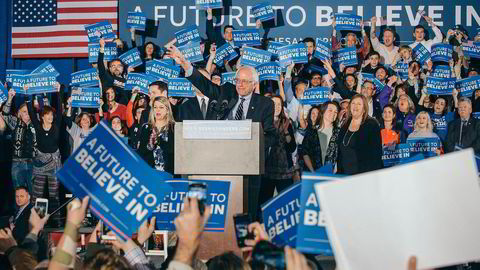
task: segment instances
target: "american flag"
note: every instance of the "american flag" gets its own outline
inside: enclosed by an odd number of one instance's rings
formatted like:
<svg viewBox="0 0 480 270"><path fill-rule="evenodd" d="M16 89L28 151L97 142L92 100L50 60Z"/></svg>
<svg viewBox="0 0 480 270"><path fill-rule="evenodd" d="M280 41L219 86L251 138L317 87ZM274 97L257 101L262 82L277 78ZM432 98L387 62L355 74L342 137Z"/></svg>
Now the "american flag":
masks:
<svg viewBox="0 0 480 270"><path fill-rule="evenodd" d="M13 0L12 45L12 58L53 58L76 57L88 57L88 40L84 25L108 20L112 25L115 32L118 28L117 14L118 0Z"/></svg>

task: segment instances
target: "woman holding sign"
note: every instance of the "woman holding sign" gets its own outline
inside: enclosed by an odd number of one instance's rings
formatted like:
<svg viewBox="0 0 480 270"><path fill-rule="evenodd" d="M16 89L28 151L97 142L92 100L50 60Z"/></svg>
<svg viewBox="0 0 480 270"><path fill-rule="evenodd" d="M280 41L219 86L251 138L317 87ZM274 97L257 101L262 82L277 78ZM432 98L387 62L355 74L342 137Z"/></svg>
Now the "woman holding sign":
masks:
<svg viewBox="0 0 480 270"><path fill-rule="evenodd" d="M164 171L173 174L174 150L174 121L171 107L168 98L161 96L154 98L152 104L152 108L150 111L148 123L143 126L141 131L140 140L139 153L148 164L157 170Z"/></svg>
<svg viewBox="0 0 480 270"><path fill-rule="evenodd" d="M360 94L354 96L351 101L349 107L350 116L346 123L341 127L337 141L338 151L338 173L352 175L383 168L382 157L382 142L379 124L375 119L368 116L368 105L366 97Z"/></svg>
<svg viewBox="0 0 480 270"><path fill-rule="evenodd" d="M27 109L35 131L37 143L36 155L33 161L33 202L37 198L44 197L45 184L48 184L49 203L52 209L56 209L59 205L59 195L58 191L59 185L56 176L56 172L61 166L61 162L60 153L58 145L62 120L61 92L57 92L56 108L49 106L45 106L39 113L40 119L38 118L31 100L27 104ZM58 212L54 217L57 221L55 225L61 225L58 223L60 216ZM57 91L60 91L61 86L58 82L56 86Z"/></svg>
<svg viewBox="0 0 480 270"><path fill-rule="evenodd" d="M87 112L82 112L76 117L74 122L72 119L72 97L70 96L67 101L68 107L67 113L65 118L65 122L67 131L73 139L73 145L72 152L74 152L80 145L83 141L90 133L92 129L96 124L93 115Z"/></svg>

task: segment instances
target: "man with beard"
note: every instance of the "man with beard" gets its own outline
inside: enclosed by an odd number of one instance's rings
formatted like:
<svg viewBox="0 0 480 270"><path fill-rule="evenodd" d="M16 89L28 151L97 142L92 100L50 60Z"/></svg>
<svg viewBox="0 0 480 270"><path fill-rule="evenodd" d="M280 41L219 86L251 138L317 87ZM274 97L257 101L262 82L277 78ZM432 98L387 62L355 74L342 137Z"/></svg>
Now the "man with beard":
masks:
<svg viewBox="0 0 480 270"><path fill-rule="evenodd" d="M394 30L390 28L385 28L383 31L383 45L379 40L376 35L376 27L377 17L371 17L371 27L370 36L373 48L376 51L380 54L381 58L381 62L386 65L391 65L395 57L398 52L399 47L395 46L394 43L396 39L396 34Z"/></svg>
<svg viewBox="0 0 480 270"><path fill-rule="evenodd" d="M101 82L103 90L113 86L116 93L116 101L122 104L126 105L128 101L128 93L124 92L124 87L126 80L126 74L125 65L118 59L111 60L108 64L108 71L105 67L104 60L104 53L105 41L103 38L99 41L100 47L98 58L98 72Z"/></svg>

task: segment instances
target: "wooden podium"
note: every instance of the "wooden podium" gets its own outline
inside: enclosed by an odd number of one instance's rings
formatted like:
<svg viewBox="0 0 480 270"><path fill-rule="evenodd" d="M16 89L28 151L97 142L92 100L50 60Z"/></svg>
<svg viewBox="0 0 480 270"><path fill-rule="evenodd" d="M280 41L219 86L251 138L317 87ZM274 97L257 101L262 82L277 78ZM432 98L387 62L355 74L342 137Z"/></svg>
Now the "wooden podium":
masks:
<svg viewBox="0 0 480 270"><path fill-rule="evenodd" d="M230 250L240 256L240 251L237 246L233 218L234 214L243 213L248 207L248 175L259 175L264 173L264 141L263 130L260 123L254 123L249 120L239 121L187 121L175 124L175 174L189 175L189 179L219 180L230 182L230 187L228 207L228 214L226 219L224 232L204 232L198 256L199 259L207 259Z"/></svg>

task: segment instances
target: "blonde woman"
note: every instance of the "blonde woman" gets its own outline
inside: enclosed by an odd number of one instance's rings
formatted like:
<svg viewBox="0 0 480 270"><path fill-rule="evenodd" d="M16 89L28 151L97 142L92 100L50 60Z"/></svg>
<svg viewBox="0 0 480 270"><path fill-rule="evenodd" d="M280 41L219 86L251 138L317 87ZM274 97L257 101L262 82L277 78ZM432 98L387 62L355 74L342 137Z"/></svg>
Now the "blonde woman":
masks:
<svg viewBox="0 0 480 270"><path fill-rule="evenodd" d="M139 152L140 154L148 164L157 170L164 171L173 174L174 150L174 121L171 107L168 98L161 96L154 98L152 105L152 109L150 110L148 123L143 126L141 130Z"/></svg>
<svg viewBox="0 0 480 270"><path fill-rule="evenodd" d="M418 113L416 117L414 131L408 136L407 141L411 139L422 138L437 138L440 142L440 140L439 136L435 133L433 131L433 125L429 115L427 111L423 111L419 113ZM437 151L437 155L440 155L441 151L440 147Z"/></svg>

